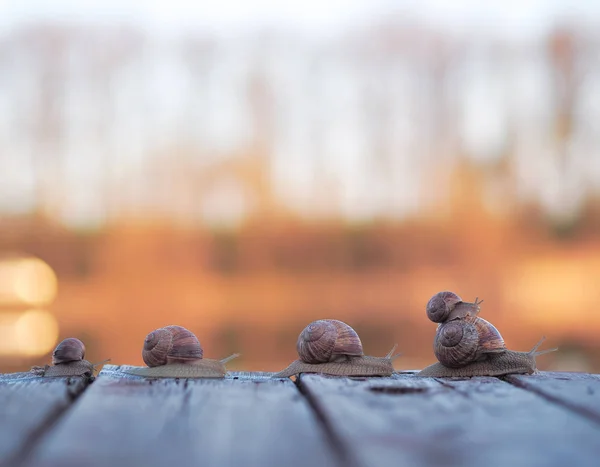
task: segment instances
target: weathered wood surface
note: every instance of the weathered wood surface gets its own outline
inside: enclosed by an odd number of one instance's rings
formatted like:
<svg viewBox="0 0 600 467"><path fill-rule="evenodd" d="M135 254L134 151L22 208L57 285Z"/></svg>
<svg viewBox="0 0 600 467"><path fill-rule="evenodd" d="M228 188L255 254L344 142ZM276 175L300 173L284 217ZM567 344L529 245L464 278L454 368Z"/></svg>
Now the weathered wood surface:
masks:
<svg viewBox="0 0 600 467"><path fill-rule="evenodd" d="M574 465L591 467L600 465L600 424L583 417L564 406L495 378L475 378L463 380L440 380L403 375L396 375L389 378L356 380L330 378L304 374L300 379L300 390L308 397L330 431L330 435L356 466L512 466L545 467Z"/></svg>
<svg viewBox="0 0 600 467"><path fill-rule="evenodd" d="M222 380L148 379L123 373L126 367L106 366L92 385L79 378L44 379L24 374L0 376L0 459L9 467L168 465L241 466L301 465L367 467L372 466L449 467L456 466L517 467L600 466L600 375L569 373L547 373L499 378L446 379L420 378L408 371L388 378L339 378L303 374L295 385L290 379L270 379L271 373L232 373Z"/></svg>
<svg viewBox="0 0 600 467"><path fill-rule="evenodd" d="M86 386L88 379L81 377L43 378L26 373L0 375L0 465L13 465L18 464L32 447L50 431L55 422L60 418Z"/></svg>
<svg viewBox="0 0 600 467"><path fill-rule="evenodd" d="M145 466L261 466L278 465L295 466L320 465L325 466L340 465L309 405L290 380L269 379L270 374L250 373L236 373L226 379L197 380L147 379L122 373L119 366L106 365L95 382L78 402L76 409L70 411L33 452L27 466Z"/></svg>
<svg viewBox="0 0 600 467"><path fill-rule="evenodd" d="M568 373L543 372L533 375L511 375L505 379L515 385L536 393L551 401L562 405L600 423L600 375L580 373Z"/></svg>

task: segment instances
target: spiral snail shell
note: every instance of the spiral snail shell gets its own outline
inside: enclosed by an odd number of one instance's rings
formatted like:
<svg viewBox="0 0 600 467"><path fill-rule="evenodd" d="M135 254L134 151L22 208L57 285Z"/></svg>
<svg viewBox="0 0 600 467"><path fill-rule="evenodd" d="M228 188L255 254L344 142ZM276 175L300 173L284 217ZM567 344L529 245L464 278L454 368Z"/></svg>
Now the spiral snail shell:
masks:
<svg viewBox="0 0 600 467"><path fill-rule="evenodd" d="M329 319L331 320L319 320L311 323L300 333L297 343L297 352L302 361L315 364L334 361L340 357L343 361L346 356L363 356L362 344L358 335L351 327L342 321Z"/></svg>
<svg viewBox="0 0 600 467"><path fill-rule="evenodd" d="M282 371L273 375L274 378L285 378L302 373L320 373L338 376L390 376L394 371L392 361L400 355L393 355L396 346L384 357L373 357L364 355L361 341L357 333L347 324L338 320L325 319L311 322L300 334L296 346L299 358Z"/></svg>
<svg viewBox="0 0 600 467"><path fill-rule="evenodd" d="M222 378L226 375L225 363L240 355L234 354L222 360L203 359L203 350L197 337L189 330L180 326L170 325L151 332L146 336L142 352L142 358L149 368L132 368L124 370L125 373L141 376L164 378Z"/></svg>
<svg viewBox="0 0 600 467"><path fill-rule="evenodd" d="M156 330L148 334L145 339L142 354L144 362L150 367L155 367L172 363L185 363L191 361L202 359L203 355L203 350L197 337L190 331L180 326L171 325Z"/></svg>
<svg viewBox="0 0 600 467"><path fill-rule="evenodd" d="M464 317L470 315L474 316L478 314L480 310L479 306L482 302L476 298L474 303L465 302L455 293L448 291L444 291L436 294L428 301L426 308L426 312L429 319L436 323L440 323Z"/></svg>
<svg viewBox="0 0 600 467"><path fill-rule="evenodd" d="M537 350L545 338L542 338L530 352L521 352L508 350L500 333L491 323L477 316L480 310L479 306L481 302L476 299L474 303L462 302L459 296L451 292L440 292L431 298L426 307L427 315L431 321L439 323L434 341L434 353L439 362L426 368L417 374L419 376L446 377L497 376L512 374L530 374L536 371L535 357L558 349L552 349L541 351Z"/></svg>
<svg viewBox="0 0 600 467"><path fill-rule="evenodd" d="M96 367L107 362L105 361L95 364L84 359L85 353L85 346L82 341L76 338L66 338L57 345L52 355L52 365L46 365L43 367L33 367L30 372L38 376L49 377L84 376L91 377L95 371Z"/></svg>
<svg viewBox="0 0 600 467"><path fill-rule="evenodd" d="M438 328L434 342L434 353L439 362L450 368L459 368L469 363L485 359L487 354L504 352L507 350L503 339L498 330L490 322L478 317L467 317L463 319L457 319L443 323Z"/></svg>

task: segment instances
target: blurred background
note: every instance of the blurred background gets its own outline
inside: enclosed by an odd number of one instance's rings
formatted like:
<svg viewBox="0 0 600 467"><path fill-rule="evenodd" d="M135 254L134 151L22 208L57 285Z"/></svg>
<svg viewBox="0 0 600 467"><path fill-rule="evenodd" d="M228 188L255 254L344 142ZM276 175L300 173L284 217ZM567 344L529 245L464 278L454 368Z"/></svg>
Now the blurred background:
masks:
<svg viewBox="0 0 600 467"><path fill-rule="evenodd" d="M75 335L86 343L88 360L142 365L141 348L147 332L168 324L180 324L197 333L207 357L221 358L235 351L244 354L228 368L277 371L296 358L295 345L299 332L313 319L338 318L352 325L361 336L366 354L383 355L397 342L402 355L395 367L413 370L435 362L431 347L436 326L425 318L425 304L435 292L452 289L468 301L483 297L482 314L500 329L510 349L529 350L544 334L561 351L539 358L539 368L600 372L600 61L600 3L588 1L444 1L206 2L112 0L66 1L0 0L0 372L21 371L50 361L50 353L60 339Z"/></svg>

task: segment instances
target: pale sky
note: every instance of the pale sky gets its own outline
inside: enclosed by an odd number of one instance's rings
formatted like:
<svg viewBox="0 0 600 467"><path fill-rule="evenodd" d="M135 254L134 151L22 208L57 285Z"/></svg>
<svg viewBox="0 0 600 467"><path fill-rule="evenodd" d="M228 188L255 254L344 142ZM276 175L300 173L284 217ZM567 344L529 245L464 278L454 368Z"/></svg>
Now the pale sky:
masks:
<svg viewBox="0 0 600 467"><path fill-rule="evenodd" d="M210 1L168 0L164 1L126 0L0 0L0 31L23 22L39 18L72 21L138 22L156 30L171 31L186 27L203 27L231 32L278 24L314 32L329 30L335 31L354 24L363 24L371 18L394 14L423 20L440 26L459 30L466 26L509 30L511 34L539 34L559 18L587 19L592 22L600 17L600 2L592 0L410 0L310 0L291 2L272 0L224 0Z"/></svg>

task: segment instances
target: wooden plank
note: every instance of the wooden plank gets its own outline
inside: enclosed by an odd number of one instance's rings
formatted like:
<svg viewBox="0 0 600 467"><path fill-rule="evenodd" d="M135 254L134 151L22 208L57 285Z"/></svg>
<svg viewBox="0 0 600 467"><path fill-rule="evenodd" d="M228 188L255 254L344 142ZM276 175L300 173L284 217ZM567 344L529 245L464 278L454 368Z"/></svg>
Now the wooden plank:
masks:
<svg viewBox="0 0 600 467"><path fill-rule="evenodd" d="M389 378L365 379L331 378L314 375L301 375L299 388L310 400L344 450L348 451L359 466L455 466L550 467L571 465L597 467L600 456L600 426L595 423L541 397L495 378L475 378L463 380L438 380L407 375L395 375Z"/></svg>
<svg viewBox="0 0 600 467"><path fill-rule="evenodd" d="M271 465L302 466L313 465L326 466L340 465L339 460L323 435L323 431L307 403L290 380L269 379L271 373L236 373L225 379L147 379L122 373L123 367L106 365L94 383L78 402L76 409L71 411L34 452L28 466L122 466L141 465L145 467L158 466L260 466Z"/></svg>
<svg viewBox="0 0 600 467"><path fill-rule="evenodd" d="M31 449L63 414L79 394L83 391L87 384L87 378L79 377L43 378L26 373L16 373L12 374L0 374L0 465L16 465L20 463Z"/></svg>
<svg viewBox="0 0 600 467"><path fill-rule="evenodd" d="M539 374L529 375L511 375L504 378L510 383L538 394L555 403L563 405L600 424L600 375L594 375L583 373L551 372L540 372Z"/></svg>

